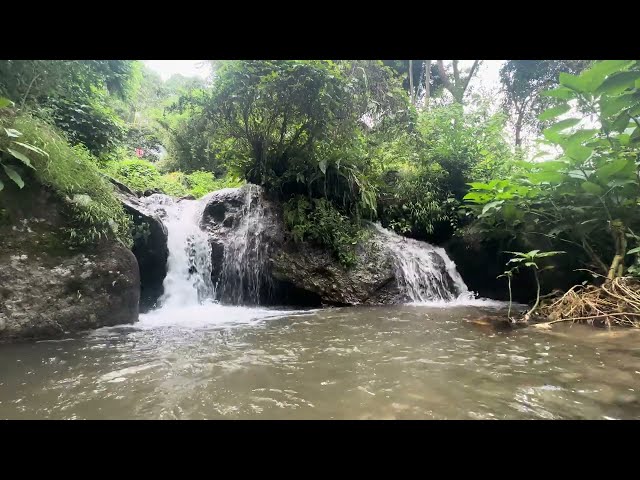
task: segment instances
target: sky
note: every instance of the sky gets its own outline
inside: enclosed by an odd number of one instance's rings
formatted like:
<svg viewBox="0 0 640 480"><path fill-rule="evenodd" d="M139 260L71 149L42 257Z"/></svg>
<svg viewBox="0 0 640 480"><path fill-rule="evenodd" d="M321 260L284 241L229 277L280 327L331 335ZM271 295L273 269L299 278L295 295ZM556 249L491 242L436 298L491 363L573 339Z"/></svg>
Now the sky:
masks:
<svg viewBox="0 0 640 480"><path fill-rule="evenodd" d="M187 76L195 76L205 78L210 74L210 66L206 60L144 60L144 65L160 74L162 79L166 80L172 75L178 73ZM472 85L481 86L490 88L497 85L499 81L499 68L505 60L484 60L480 67L477 78L472 79ZM462 61L462 65L467 66L471 65L473 61Z"/></svg>
<svg viewBox="0 0 640 480"><path fill-rule="evenodd" d="M180 74L189 77L197 77L206 78L210 72L210 67L206 60L143 60L143 62L146 66L159 74L163 80L166 80L174 74Z"/></svg>

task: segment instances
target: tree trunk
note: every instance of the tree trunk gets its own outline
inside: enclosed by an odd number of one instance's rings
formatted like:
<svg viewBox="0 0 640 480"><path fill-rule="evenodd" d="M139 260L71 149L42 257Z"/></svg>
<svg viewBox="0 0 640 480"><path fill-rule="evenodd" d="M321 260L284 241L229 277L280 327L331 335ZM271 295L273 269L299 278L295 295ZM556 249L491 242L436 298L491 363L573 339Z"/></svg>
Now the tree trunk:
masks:
<svg viewBox="0 0 640 480"><path fill-rule="evenodd" d="M430 98L430 76L431 60L426 60L425 63L425 100L424 109L428 108L428 106Z"/></svg>
<svg viewBox="0 0 640 480"><path fill-rule="evenodd" d="M410 93L410 97L412 105L415 105L414 85L413 82L413 61L409 59L409 77Z"/></svg>
<svg viewBox="0 0 640 480"><path fill-rule="evenodd" d="M615 245L615 255L612 261L607 277L610 281L617 277L621 277L624 273L624 257L626 253L626 243L624 223L620 220L613 220L610 227Z"/></svg>

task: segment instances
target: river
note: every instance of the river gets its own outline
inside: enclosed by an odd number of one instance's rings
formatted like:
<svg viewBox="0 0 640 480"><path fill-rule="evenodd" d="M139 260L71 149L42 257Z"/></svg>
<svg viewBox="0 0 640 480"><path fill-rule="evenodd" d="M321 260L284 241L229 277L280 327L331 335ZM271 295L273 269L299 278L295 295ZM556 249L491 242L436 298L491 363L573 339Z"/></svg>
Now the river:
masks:
<svg viewBox="0 0 640 480"><path fill-rule="evenodd" d="M0 418L9 419L640 419L640 343L637 331L610 332L577 325L560 325L549 333L530 329L500 332L465 321L484 313L495 314L499 303L476 301L469 305L360 307L299 311L264 309L206 304L188 308L165 309L145 315L134 325L112 327L55 340L3 345L0 351Z"/></svg>

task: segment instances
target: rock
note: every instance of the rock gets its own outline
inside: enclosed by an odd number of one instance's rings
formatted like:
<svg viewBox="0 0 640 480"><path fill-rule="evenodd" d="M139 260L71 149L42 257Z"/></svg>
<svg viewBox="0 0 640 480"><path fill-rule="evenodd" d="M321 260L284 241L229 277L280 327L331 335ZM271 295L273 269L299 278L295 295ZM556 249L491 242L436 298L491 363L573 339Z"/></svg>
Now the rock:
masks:
<svg viewBox="0 0 640 480"><path fill-rule="evenodd" d="M259 289L260 303L306 305L324 304L329 305L378 304L396 303L399 298L399 293L396 283L393 261L376 240L376 233L372 232L373 239L358 251L358 263L350 269L345 269L330 252L304 242L294 243L284 226L281 204L267 198L261 188L254 185L246 185L241 188L219 190L210 195L204 210L201 226L209 232L212 251L212 279L215 284L232 269L225 267L225 257L235 245L243 246L237 255L247 255L247 250L259 250L244 262L249 270L244 274L242 265L237 265L233 273L243 281L235 281L237 289L233 287L234 279L227 278L221 284L223 301L238 301L237 288ZM242 222L246 215L252 215L249 222ZM256 280L252 275L261 278Z"/></svg>
<svg viewBox="0 0 640 480"><path fill-rule="evenodd" d="M43 338L59 336L63 333L104 326L135 322L138 318L139 290L139 273L136 258L130 250L115 241L103 241L87 250L72 250L64 243L65 229L70 227L69 221L62 213L63 205L56 195L31 179L21 191L11 184L7 185L0 196L0 210L3 214L0 223L0 331L0 341L24 338Z"/></svg>
<svg viewBox="0 0 640 480"><path fill-rule="evenodd" d="M168 247L167 242L167 230L159 216L147 208L145 204L136 197L125 190L119 188L115 190L126 211L133 217L134 229L134 243L132 251L138 262L140 273L140 311L145 312L152 308L163 293L163 282L167 272Z"/></svg>

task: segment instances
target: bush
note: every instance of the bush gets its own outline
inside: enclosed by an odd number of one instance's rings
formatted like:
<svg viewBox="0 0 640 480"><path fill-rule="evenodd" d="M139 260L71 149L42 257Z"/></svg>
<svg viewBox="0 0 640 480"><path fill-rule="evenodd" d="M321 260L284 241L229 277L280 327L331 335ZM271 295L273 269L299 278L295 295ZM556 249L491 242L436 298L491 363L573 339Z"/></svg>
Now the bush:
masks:
<svg viewBox="0 0 640 480"><path fill-rule="evenodd" d="M104 238L118 239L127 246L131 245L130 220L124 211L120 202L114 195L112 185L103 178L97 168L95 159L84 146L71 147L65 138L52 126L24 113L15 119L15 129L22 133L22 141L46 151L48 156L34 154L26 150L22 153L28 154L35 169L36 178L43 184L50 187L64 200L69 208L68 214L74 224L69 230L69 241L73 244L84 245L92 243Z"/></svg>
<svg viewBox="0 0 640 480"><path fill-rule="evenodd" d="M286 226L292 233L294 241L310 241L318 245L329 248L343 266L349 267L355 264L357 260L355 249L358 242L363 237L363 231L359 225L353 223L350 218L342 214L329 202L325 199L314 199L310 201L302 196L296 196L284 204L284 217Z"/></svg>
<svg viewBox="0 0 640 480"><path fill-rule="evenodd" d="M181 172L172 172L162 175L154 163L142 159L133 158L116 161L109 161L104 168L105 173L122 182L140 195L149 190L155 190L168 195L179 197L189 195L199 198L210 192L224 188L241 186L241 182L233 177L225 177L216 179L211 172L199 171L188 174Z"/></svg>

